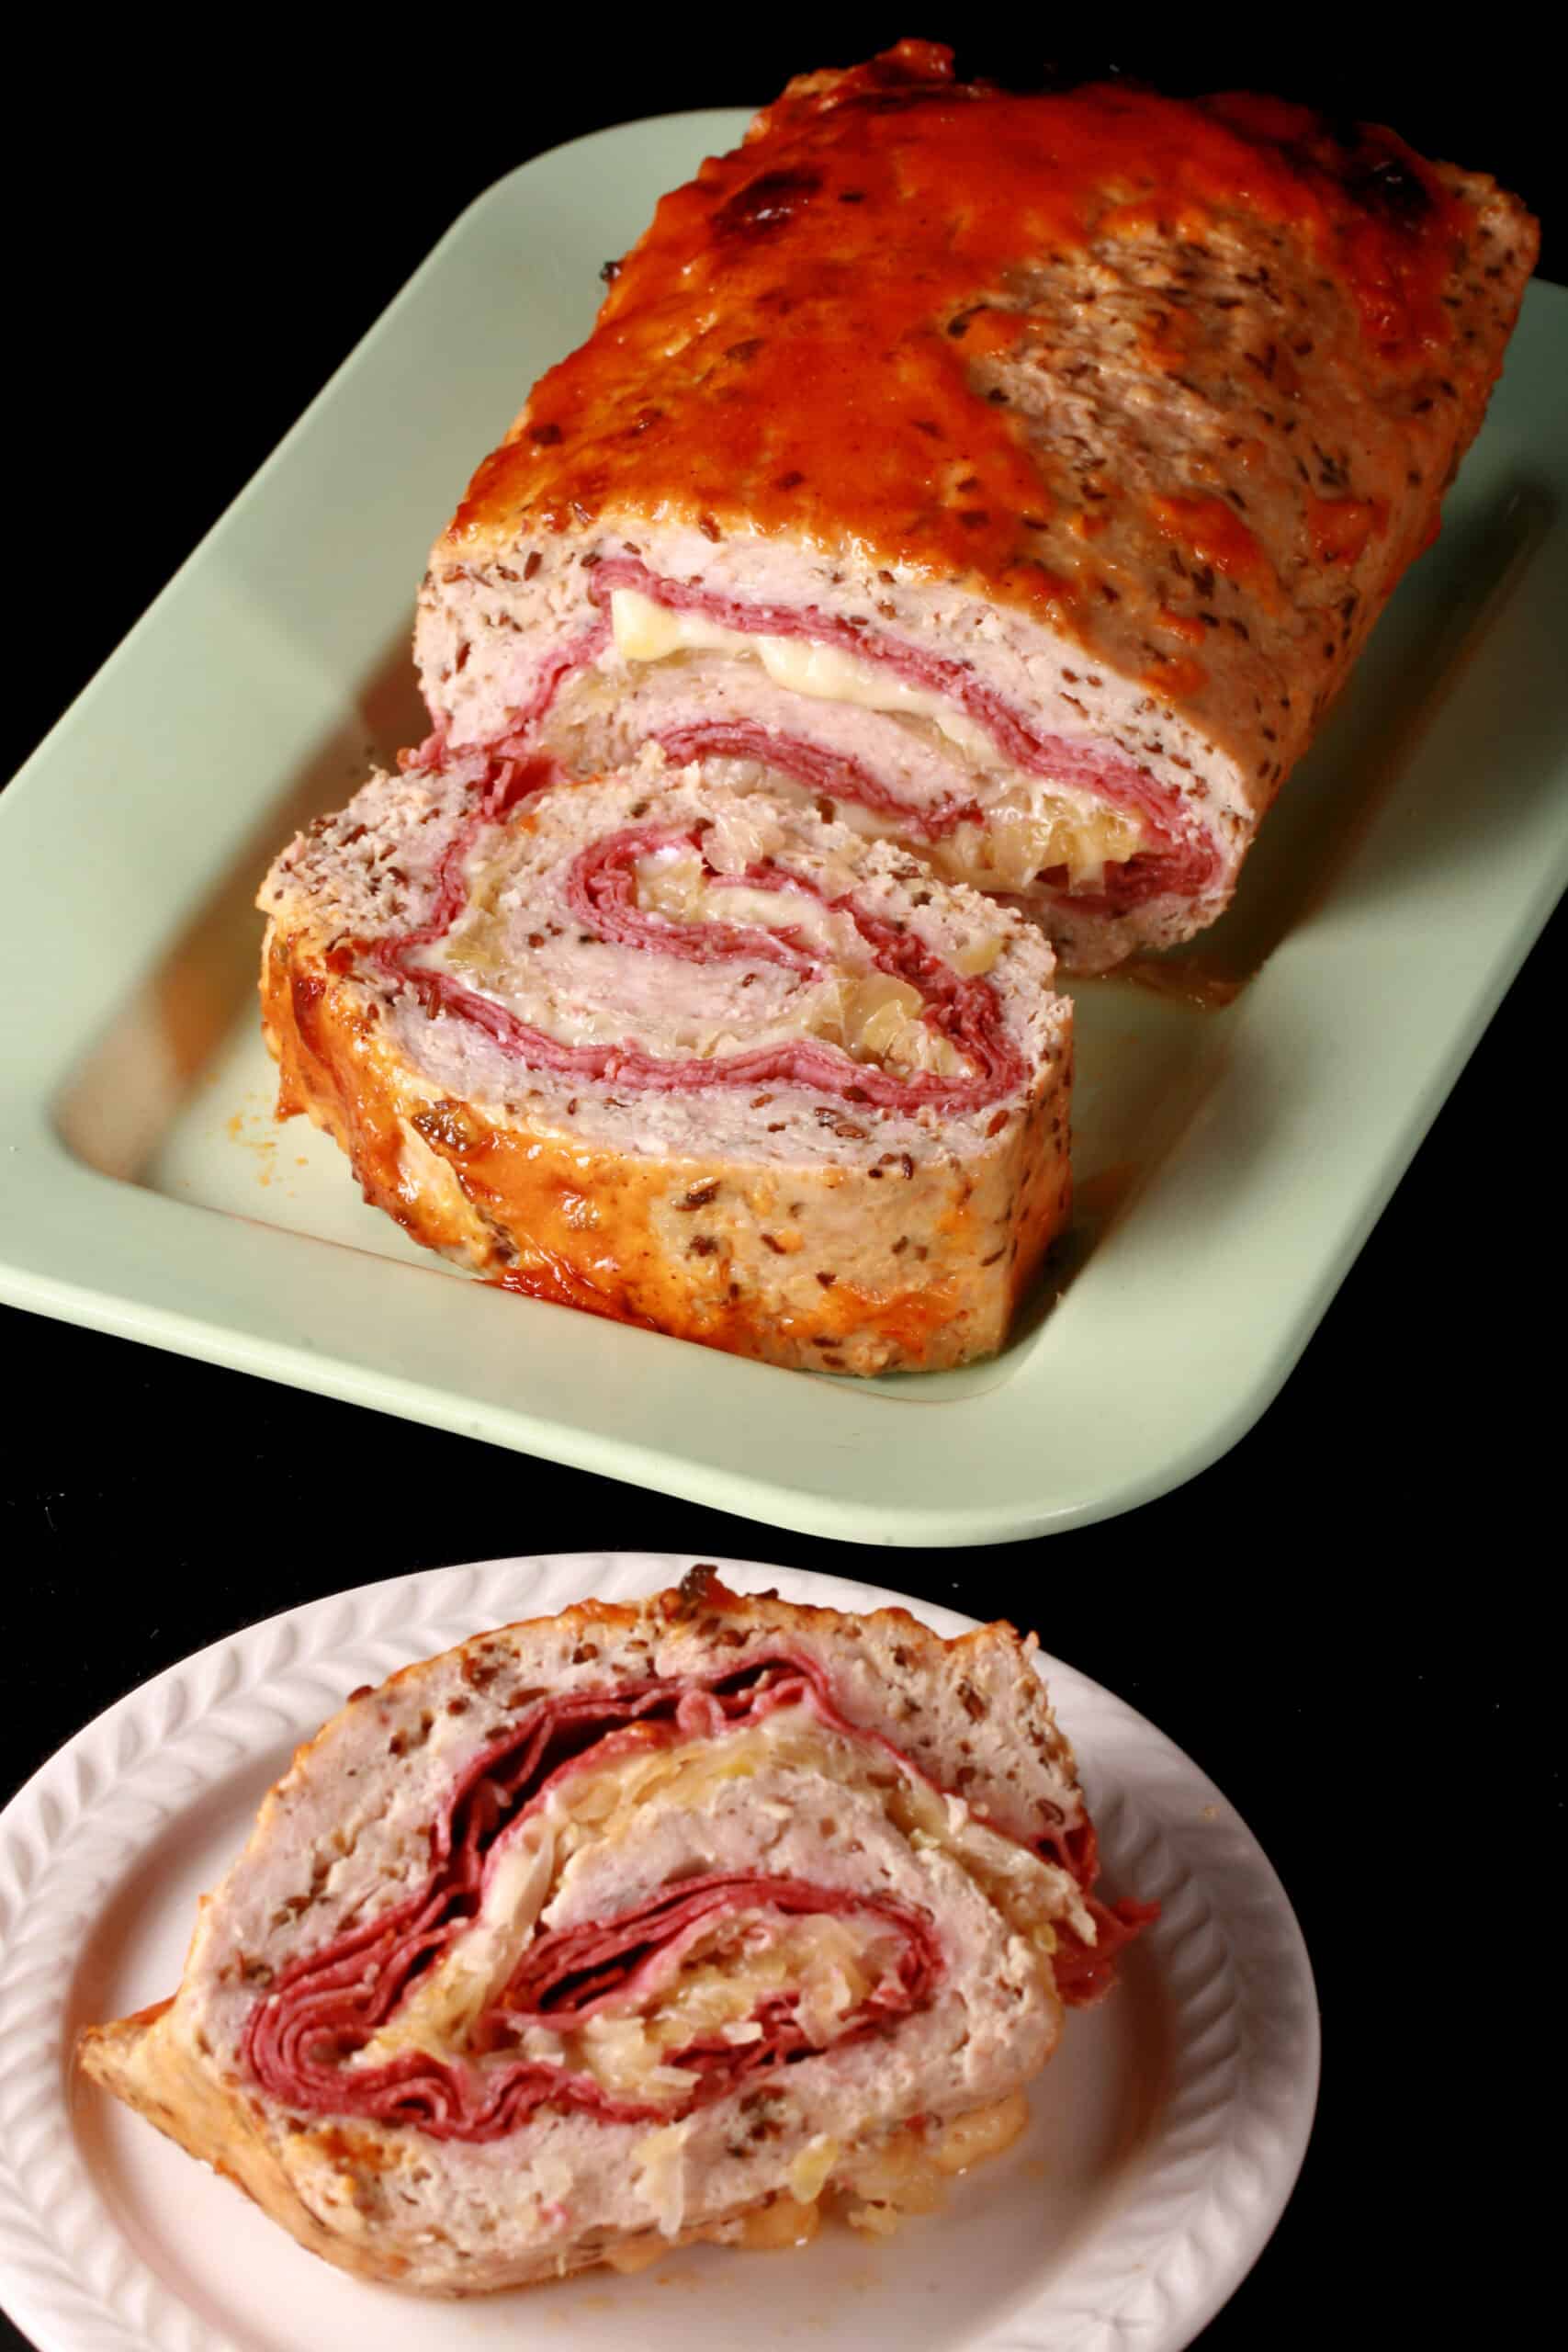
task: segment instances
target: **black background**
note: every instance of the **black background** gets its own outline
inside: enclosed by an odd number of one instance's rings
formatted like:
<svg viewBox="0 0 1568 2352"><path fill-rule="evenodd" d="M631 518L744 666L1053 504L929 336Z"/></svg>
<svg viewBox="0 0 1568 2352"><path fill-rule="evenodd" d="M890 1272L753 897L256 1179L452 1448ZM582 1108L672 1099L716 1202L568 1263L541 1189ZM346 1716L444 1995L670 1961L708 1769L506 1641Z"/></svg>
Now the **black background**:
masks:
<svg viewBox="0 0 1568 2352"><path fill-rule="evenodd" d="M985 1616L1008 1612L1156 1717L1231 1793L1269 1849L1297 1905L1316 1965L1325 2025L1325 2094L1301 2188L1257 2271L1203 2337L1204 2347L1458 2342L1462 2281L1513 2203L1498 2086L1533 1963L1507 1868L1556 1815L1554 1609L1561 1582L1562 1204L1558 1024L1566 934L1562 914L1530 960L1279 1402L1226 1459L1182 1490L1124 1519L1045 1542L973 1553L885 1552L805 1540L16 1313L2 1318L12 1378L4 1483L0 1797L108 1701L192 1648L272 1611L375 1575L510 1552L606 1544L760 1557L878 1579ZM468 17L422 28L417 52L372 17L232 20L207 36L41 26L5 158L14 408L5 505L20 622L0 725L0 774L23 759L472 195L531 153L616 119L767 96L797 67L848 61L907 31L942 34L940 14L766 12L777 37L676 9L637 12L650 28ZM1250 85L1394 124L1421 149L1493 170L1547 219L1543 274L1568 277L1562 156L1551 66L1485 37L1458 57L1368 15L1258 27L1138 25L1100 52L1009 35L958 42L963 67L1027 82L1044 58L1084 71L1113 64L1178 90Z"/></svg>

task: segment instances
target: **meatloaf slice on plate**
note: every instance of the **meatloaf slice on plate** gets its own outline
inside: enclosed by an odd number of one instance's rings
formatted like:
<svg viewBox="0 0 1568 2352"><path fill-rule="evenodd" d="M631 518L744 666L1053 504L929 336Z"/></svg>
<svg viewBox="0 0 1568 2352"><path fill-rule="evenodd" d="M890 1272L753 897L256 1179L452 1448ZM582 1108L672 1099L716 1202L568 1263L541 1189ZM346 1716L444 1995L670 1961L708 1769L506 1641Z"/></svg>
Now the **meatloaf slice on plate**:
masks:
<svg viewBox="0 0 1568 2352"><path fill-rule="evenodd" d="M1097 1896L1095 1830L1027 1643L1000 1623L944 1642L901 1609L858 1617L729 1593L703 1568L637 1609L595 1604L486 1634L359 1693L303 1748L265 1803L249 1844L203 1909L176 1997L83 2036L85 2070L237 2182L308 2248L360 2275L429 2292L474 2293L608 2262L626 2267L688 2238L775 2245L810 2235L821 2200L843 2199L850 2221L876 2232L932 2203L942 2177L1022 2123L1024 2085L1053 2054L1064 2012L1110 1990L1118 1951L1153 1913Z"/></svg>

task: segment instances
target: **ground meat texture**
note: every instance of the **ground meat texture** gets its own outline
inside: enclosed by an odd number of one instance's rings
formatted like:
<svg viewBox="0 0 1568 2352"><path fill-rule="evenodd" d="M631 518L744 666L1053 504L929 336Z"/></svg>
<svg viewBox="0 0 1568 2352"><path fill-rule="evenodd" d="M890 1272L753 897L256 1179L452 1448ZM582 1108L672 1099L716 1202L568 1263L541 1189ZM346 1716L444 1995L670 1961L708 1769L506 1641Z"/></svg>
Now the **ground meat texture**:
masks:
<svg viewBox="0 0 1568 2352"><path fill-rule="evenodd" d="M281 1072L281 1109L305 1111L344 1145L366 1192L412 1233L512 1290L781 1363L853 1373L941 1367L993 1351L1067 1212L1071 1007L1051 990L1051 952L1032 927L973 891L931 885L902 854L802 808L733 790L648 748L626 775L573 787L525 755L440 748L395 776L374 777L345 811L286 850L265 887L264 1023Z"/></svg>
<svg viewBox="0 0 1568 2352"><path fill-rule="evenodd" d="M620 2250L714 2233L769 2199L867 2194L865 2166L952 2126L975 2134L1048 2062L1068 2006L1099 1997L1148 1906L1100 1898L1092 1824L1027 1642L998 1624L945 1643L900 1609L857 1616L733 1593L701 1562L673 1589L631 1607L586 1602L554 1618L490 1631L357 1693L294 1758L199 1919L175 1997L85 2034L84 2067L193 2154L216 2165L305 2245L357 2275L430 2293L470 2293L561 2275Z"/></svg>
<svg viewBox="0 0 1568 2352"><path fill-rule="evenodd" d="M419 658L440 736L485 744L520 727L581 774L652 739L899 840L942 872L1026 903L1080 969L1189 934L1224 908L1258 824L1402 573L1436 529L1439 496L1480 422L1537 248L1529 217L1484 176L1424 162L1387 130L1327 126L1302 108L1242 97L1176 102L1117 85L1029 97L953 85L946 51L909 41L868 66L797 80L737 149L671 195L615 277L593 336L541 381L507 441L481 467L433 559L421 605Z"/></svg>

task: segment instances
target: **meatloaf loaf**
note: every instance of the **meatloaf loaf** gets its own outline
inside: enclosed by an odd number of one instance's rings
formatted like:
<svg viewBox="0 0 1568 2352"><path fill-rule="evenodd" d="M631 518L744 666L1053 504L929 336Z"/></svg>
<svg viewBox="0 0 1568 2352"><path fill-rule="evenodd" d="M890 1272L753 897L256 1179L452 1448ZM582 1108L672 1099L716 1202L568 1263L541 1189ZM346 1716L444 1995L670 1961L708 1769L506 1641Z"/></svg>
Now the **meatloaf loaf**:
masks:
<svg viewBox="0 0 1568 2352"><path fill-rule="evenodd" d="M1013 1306L1067 1215L1070 1006L1052 992L1052 952L1033 926L977 893L934 879L900 850L761 794L739 796L648 746L629 773L574 786L518 757L456 751L370 781L341 814L320 820L284 852L264 887L263 1023L281 1072L280 1111L305 1111L346 1149L367 1196L417 1238L513 1289L786 1365L853 1373L952 1365L999 1346Z"/></svg>
<svg viewBox="0 0 1568 2352"><path fill-rule="evenodd" d="M1235 95L1182 103L1120 84L1025 97L953 83L948 51L909 40L866 66L795 80L735 150L668 198L613 281L589 342L544 378L435 548L422 598L417 652L439 737L465 750L524 730L581 774L621 761L649 738L734 780L793 791L920 854L943 874L1022 900L1080 970L1193 933L1225 906L1250 840L1402 573L1436 532L1440 497L1483 416L1537 247L1529 216L1486 176L1423 161L1389 130L1328 124L1298 107Z"/></svg>
<svg viewBox="0 0 1568 2352"><path fill-rule="evenodd" d="M355 1697L295 1758L199 1922L175 1998L83 2037L85 2070L238 2184L307 2247L356 2274L425 2291L470 2294L609 2262L626 2267L688 2238L774 2245L808 2235L824 2198L842 2198L852 2222L882 2231L979 2146L1018 2127L1023 2085L1051 2056L1068 2005L1107 1990L1118 1949L1152 1914L1095 1896L1096 1844L1073 1762L1025 1644L1001 1624L945 1643L901 1610L860 1618L728 1593L704 1568L639 1609L590 1604L475 1638Z"/></svg>

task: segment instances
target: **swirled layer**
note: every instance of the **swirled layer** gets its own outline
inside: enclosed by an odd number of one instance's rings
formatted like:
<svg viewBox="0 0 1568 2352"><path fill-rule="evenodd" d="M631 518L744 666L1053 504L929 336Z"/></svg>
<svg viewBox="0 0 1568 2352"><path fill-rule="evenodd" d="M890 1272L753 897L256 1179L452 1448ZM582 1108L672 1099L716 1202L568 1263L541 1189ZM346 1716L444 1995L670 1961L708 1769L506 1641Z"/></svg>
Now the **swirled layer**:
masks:
<svg viewBox="0 0 1568 2352"><path fill-rule="evenodd" d="M1029 1073L986 972L1006 935L1006 917L982 918L957 969L884 893L874 904L844 861L806 861L779 825L720 809L719 817L611 825L560 854L537 854L536 798L551 789L549 772L510 753L467 756L470 795L443 852L432 905L417 922L338 952L365 962L414 998L428 1015L469 1025L524 1069L631 1092L694 1093L788 1084L880 1111L976 1113L1018 1093ZM736 861L736 838L750 839L758 854Z"/></svg>
<svg viewBox="0 0 1568 2352"><path fill-rule="evenodd" d="M873 1791L901 1838L942 1845L1053 1966L1060 1996L1081 2002L1106 1989L1115 1951L1146 1914L1129 1905L1113 1914L1089 1895L1093 1946L1043 1904L1052 1865L1087 1890L1096 1867L1091 1839L1043 1826L1036 1845L965 1843L953 1827L949 1802L885 1736L858 1730L840 1714L820 1667L783 1654L728 1675L651 1679L534 1701L513 1729L470 1761L430 1828L430 1869L421 1883L389 1907L284 1965L251 2016L242 2048L254 2081L289 2109L407 2124L436 2139L491 2141L516 2130L543 2106L618 2122L678 2120L762 2077L868 2036L891 2036L930 2005L949 1967L941 1919L881 1887L769 1869L764 1842L750 1866L677 1875L644 1888L635 1879L638 1807L657 1791L691 1802L717 1782L786 1761L824 1791ZM606 1857L629 1876L627 1899L603 1914L558 1921L562 1888Z"/></svg>

